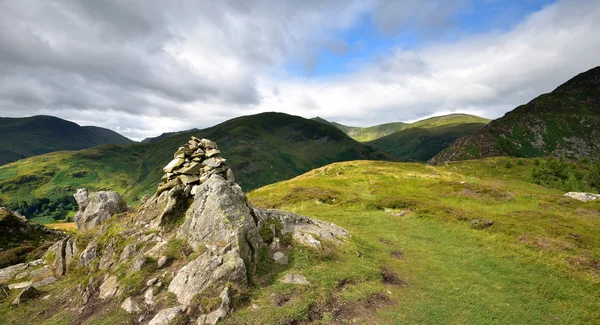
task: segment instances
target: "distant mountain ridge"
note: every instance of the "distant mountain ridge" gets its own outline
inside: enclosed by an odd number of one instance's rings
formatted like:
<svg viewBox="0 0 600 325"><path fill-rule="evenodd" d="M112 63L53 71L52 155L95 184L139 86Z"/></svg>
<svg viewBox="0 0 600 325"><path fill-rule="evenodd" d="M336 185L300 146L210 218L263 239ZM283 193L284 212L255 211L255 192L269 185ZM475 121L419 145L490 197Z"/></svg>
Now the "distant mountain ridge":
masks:
<svg viewBox="0 0 600 325"><path fill-rule="evenodd" d="M24 158L56 151L67 150L78 150L106 144L131 144L133 141L111 130L93 126L81 126L75 123L52 116L34 116L22 118L0 118L0 165L6 164Z"/></svg>
<svg viewBox="0 0 600 325"><path fill-rule="evenodd" d="M334 162L366 159L371 160L396 160L392 156L368 145L357 142L333 126L282 113L263 113L256 115L239 117L206 129L175 135L151 143L138 143L126 146L103 146L72 152L58 152L29 158L0 167L0 200L8 204L46 197L54 199L73 194L77 188L85 187L92 190L111 189L123 194L131 202L140 199L143 195L152 193L163 174L162 168L173 159L173 149L187 142L191 136L210 139L217 142L222 153L227 159L228 166L232 168L237 181L246 191L271 183L291 178L318 167Z"/></svg>
<svg viewBox="0 0 600 325"><path fill-rule="evenodd" d="M596 67L574 77L550 93L541 95L529 102L514 109L476 133L460 138L449 147L434 157L428 162L435 164L444 162L498 156L533 157L544 157L550 155L575 159L586 158L595 161L600 161L600 67Z"/></svg>
<svg viewBox="0 0 600 325"><path fill-rule="evenodd" d="M148 137L142 140L141 143L150 143L167 138L173 136L186 133L197 131L200 129L194 128L191 129L182 131L168 132L162 133L161 135L154 137Z"/></svg>
<svg viewBox="0 0 600 325"><path fill-rule="evenodd" d="M384 124L366 128L350 127L334 122L329 122L319 117L312 119L322 123L326 123L337 127L356 140L360 138L374 138L366 143L381 150L389 152L400 160L405 161L427 161L462 136L470 134L484 127L491 120L484 118L466 114L450 114L425 119L412 123L406 123L400 122Z"/></svg>

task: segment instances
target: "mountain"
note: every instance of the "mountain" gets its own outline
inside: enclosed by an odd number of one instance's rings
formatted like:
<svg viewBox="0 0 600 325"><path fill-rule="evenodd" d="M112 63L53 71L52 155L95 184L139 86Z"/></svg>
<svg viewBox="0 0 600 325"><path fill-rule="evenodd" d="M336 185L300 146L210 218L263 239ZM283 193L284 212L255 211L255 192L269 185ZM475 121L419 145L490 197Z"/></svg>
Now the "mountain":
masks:
<svg viewBox="0 0 600 325"><path fill-rule="evenodd" d="M441 151L449 146L457 139L463 136L474 133L486 126L490 120L476 116L463 114L453 114L442 116L434 117L415 122L396 132L369 142L368 144L380 149L391 153L396 157L404 161L427 161Z"/></svg>
<svg viewBox="0 0 600 325"><path fill-rule="evenodd" d="M0 118L0 165L28 157L63 150L78 150L105 144L129 144L133 141L111 130L92 126L80 126L75 123L51 116L35 116L23 118Z"/></svg>
<svg viewBox="0 0 600 325"><path fill-rule="evenodd" d="M295 116L278 113L265 113L236 118L207 129L176 135L150 143L126 145L106 145L74 152L57 152L25 159L0 167L0 200L11 207L21 201L32 201L36 198L49 198L56 200L73 194L77 188L85 187L92 190L111 189L123 194L129 202L139 200L142 196L153 192L162 175L162 168L173 158L172 151L189 140L190 136L210 139L217 142L230 167L234 170L237 181L246 191L271 183L291 178L315 168L332 162L362 159L379 160L395 160L392 156L367 145L354 141L335 127Z"/></svg>
<svg viewBox="0 0 600 325"><path fill-rule="evenodd" d="M141 143L149 143L164 139L172 136L191 132L195 131L199 131L199 129L195 128L187 130L174 132L169 132L163 133L160 135L156 137L149 137L142 140Z"/></svg>
<svg viewBox="0 0 600 325"><path fill-rule="evenodd" d="M334 126L341 130L349 136L354 139L361 142L365 142L377 139L405 128L408 124L407 123L399 122L388 123L369 127L357 127L347 126L334 122L330 122L326 120L319 117L317 117L312 119L312 120L327 124L333 125Z"/></svg>
<svg viewBox="0 0 600 325"><path fill-rule="evenodd" d="M550 93L541 95L528 103L520 106L509 112L499 119L493 121L486 127L472 135L461 137L448 148L430 160L431 164L460 160L499 156L532 157L556 156L570 158L584 158L594 161L600 160L600 66L579 74Z"/></svg>

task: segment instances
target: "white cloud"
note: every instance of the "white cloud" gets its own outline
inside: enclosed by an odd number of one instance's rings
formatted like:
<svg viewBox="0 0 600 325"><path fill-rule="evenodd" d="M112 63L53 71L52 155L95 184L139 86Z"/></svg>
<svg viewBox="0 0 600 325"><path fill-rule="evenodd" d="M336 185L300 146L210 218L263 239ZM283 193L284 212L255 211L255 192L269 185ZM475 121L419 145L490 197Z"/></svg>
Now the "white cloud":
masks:
<svg viewBox="0 0 600 325"><path fill-rule="evenodd" d="M60 1L10 0L0 2L0 116L55 115L80 123L108 127L137 139L170 131L209 126L237 116L267 111L280 111L307 117L319 116L343 123L362 125L411 120L436 114L460 111L492 117L497 117L543 92L549 91L576 74L600 64L600 3L593 1L564 0L535 13L509 31L466 36L456 41L428 42L409 51L399 47L361 64L358 70L325 77L290 77L284 66L294 62L303 64L309 71L323 48L342 56L354 45L340 40L339 33L355 26L368 14L384 33L392 33L408 25L427 31L441 30L455 12L465 6L465 2L357 0L353 1L204 1L182 0L168 2L153 0L139 2L66 0ZM424 14L408 15L417 11Z"/></svg>

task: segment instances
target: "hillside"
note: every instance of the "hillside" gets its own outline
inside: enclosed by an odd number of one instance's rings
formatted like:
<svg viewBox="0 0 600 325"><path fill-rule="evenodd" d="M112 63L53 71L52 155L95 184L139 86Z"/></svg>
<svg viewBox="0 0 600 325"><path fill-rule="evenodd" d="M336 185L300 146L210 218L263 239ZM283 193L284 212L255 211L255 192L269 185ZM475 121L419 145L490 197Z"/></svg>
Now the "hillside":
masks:
<svg viewBox="0 0 600 325"><path fill-rule="evenodd" d="M134 142L113 131L99 127L87 126L82 127L75 123L51 116L35 116L23 118L0 118L0 165L6 164L24 158L56 151L85 149L105 144L129 144Z"/></svg>
<svg viewBox="0 0 600 325"><path fill-rule="evenodd" d="M445 126L450 126L466 124L487 124L491 121L488 119L473 115L465 114L447 114L449 115L437 116L421 120L408 124L406 128L418 128L422 129L437 128Z"/></svg>
<svg viewBox="0 0 600 325"><path fill-rule="evenodd" d="M432 159L430 163L434 164L451 161L506 155L520 157L542 157L550 155L576 159L584 158L596 161L600 160L600 66L579 74L550 93L541 95L528 103L520 106L498 119L493 121L485 128L471 135L460 138L451 146Z"/></svg>
<svg viewBox="0 0 600 325"><path fill-rule="evenodd" d="M228 163L234 171L238 182L246 191L263 185L291 178L310 170L334 162L360 159L391 160L395 158L372 147L356 142L335 127L294 116L278 113L264 113L256 115L240 117L206 129L173 136L151 143L124 146L108 145L72 152L59 152L28 158L0 167L0 200L11 207L21 201L31 201L37 198L48 198L55 200L72 195L78 188L85 187L91 189L111 189L123 194L130 203L138 200L145 194L153 193L162 175L162 168L173 158L172 151L193 136L210 139L220 144L221 151L229 159Z"/></svg>
<svg viewBox="0 0 600 325"><path fill-rule="evenodd" d="M463 124L453 124L437 126L433 126L415 127L411 126L399 131L373 141L368 142L368 144L387 152L389 152L400 160L405 161L419 161L423 162L428 160L452 144L457 139L463 136L471 134L485 127L486 123L465 123Z"/></svg>
<svg viewBox="0 0 600 325"><path fill-rule="evenodd" d="M342 124L334 122L330 122L319 117L311 119L319 122L332 125L343 131L345 133L352 138L360 142L366 142L374 140L390 134L405 128L409 124L402 122L395 122L389 123L368 127L358 127L346 126Z"/></svg>
<svg viewBox="0 0 600 325"><path fill-rule="evenodd" d="M149 137L142 140L141 143L149 143L154 142L176 135L193 132L195 131L199 131L199 129L195 128L192 129L183 131L171 132L162 133L161 135L154 137Z"/></svg>

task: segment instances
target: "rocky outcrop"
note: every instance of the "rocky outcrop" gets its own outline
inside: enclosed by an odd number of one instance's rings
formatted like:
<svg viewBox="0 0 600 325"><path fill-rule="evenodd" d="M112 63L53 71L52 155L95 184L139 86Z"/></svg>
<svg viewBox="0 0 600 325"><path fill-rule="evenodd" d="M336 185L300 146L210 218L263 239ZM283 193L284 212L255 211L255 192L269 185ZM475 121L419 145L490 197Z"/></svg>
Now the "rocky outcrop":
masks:
<svg viewBox="0 0 600 325"><path fill-rule="evenodd" d="M179 148L171 162L164 168L165 176L155 195L145 199L133 216L121 215L117 221L96 227L118 210L109 211L99 206L127 208L125 204L113 204L119 200L103 192L87 195L86 191L79 191L75 196L81 208L77 218L79 229L94 229L80 237L66 239L54 245L49 254L57 258L50 263L63 273L69 270L68 264L90 274L99 274L87 284L80 285L81 301L106 300L128 295L120 307L130 313L140 313L143 317L157 313L149 324L167 324L175 319L189 318L193 324L214 324L233 312L235 297L248 291L249 275L255 270L264 249L270 249L269 256L275 258L276 263L285 264L289 262L285 252L290 244L303 245L319 250L328 242L339 245L348 234L345 230L335 225L284 211L259 209L250 204L239 185L235 183L232 171L226 165L215 144L211 140L192 138L188 144ZM171 306L173 293L179 306L162 310L156 313L156 309ZM296 275L292 280L296 283L307 284L306 280ZM210 307L200 308L201 300L211 300ZM83 250L77 253L77 245Z"/></svg>
<svg viewBox="0 0 600 325"><path fill-rule="evenodd" d="M100 225L115 214L123 213L127 211L127 204L120 195L116 192L101 191L88 194L86 189L79 189L74 196L79 206L79 210L75 216L75 220L78 230L82 231L94 228Z"/></svg>
<svg viewBox="0 0 600 325"><path fill-rule="evenodd" d="M589 193L581 192L569 192L563 195L584 202L592 201L596 200L600 200L600 194Z"/></svg>
<svg viewBox="0 0 600 325"><path fill-rule="evenodd" d="M25 302L38 296L39 292L39 291L32 286L29 286L23 290L12 303L14 305L19 305Z"/></svg>

